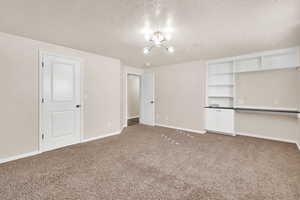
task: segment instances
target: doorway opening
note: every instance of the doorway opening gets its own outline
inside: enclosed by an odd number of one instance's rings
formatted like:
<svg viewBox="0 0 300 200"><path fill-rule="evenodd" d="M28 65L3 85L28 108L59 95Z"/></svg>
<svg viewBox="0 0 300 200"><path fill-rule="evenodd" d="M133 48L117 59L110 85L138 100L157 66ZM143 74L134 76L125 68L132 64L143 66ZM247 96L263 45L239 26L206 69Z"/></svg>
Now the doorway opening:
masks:
<svg viewBox="0 0 300 200"><path fill-rule="evenodd" d="M140 75L134 74L130 74L128 73L126 79L127 77L127 113L126 117L127 121L126 120L127 126L131 126L136 125L140 123L140 115L141 95L141 79Z"/></svg>

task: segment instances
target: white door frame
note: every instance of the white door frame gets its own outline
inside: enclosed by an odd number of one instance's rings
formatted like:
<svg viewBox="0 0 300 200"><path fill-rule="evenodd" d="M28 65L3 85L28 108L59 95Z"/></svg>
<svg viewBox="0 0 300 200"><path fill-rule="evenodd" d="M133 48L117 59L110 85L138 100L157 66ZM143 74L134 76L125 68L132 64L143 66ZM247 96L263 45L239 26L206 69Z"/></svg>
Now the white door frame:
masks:
<svg viewBox="0 0 300 200"><path fill-rule="evenodd" d="M143 73L144 72L132 72L126 71L125 74L125 120L124 118L125 122L124 127L127 127L128 125L128 75L134 75L139 76L140 85L139 92L140 94L141 92L141 77ZM139 100L141 106L141 95L139 95ZM140 108L139 107L139 117L141 112Z"/></svg>
<svg viewBox="0 0 300 200"><path fill-rule="evenodd" d="M80 90L80 106L81 104L80 111L80 141L79 143L83 142L83 134L84 126L83 109L84 105L83 90L83 76L84 78L83 69L84 63L83 59L79 58L80 57L67 56L56 53L45 51L40 49L38 50L39 58L38 56L39 76L39 82L38 80L39 88L39 100L38 98L39 104L39 109L38 107L39 113L39 145L38 150L40 153L44 152L43 148L43 144L42 135L43 134L42 129L43 120L42 116L43 110L43 104L42 102L43 98L42 93L43 95L43 89L42 85L43 81L43 58L45 55L58 57L66 59L71 59L80 62Z"/></svg>

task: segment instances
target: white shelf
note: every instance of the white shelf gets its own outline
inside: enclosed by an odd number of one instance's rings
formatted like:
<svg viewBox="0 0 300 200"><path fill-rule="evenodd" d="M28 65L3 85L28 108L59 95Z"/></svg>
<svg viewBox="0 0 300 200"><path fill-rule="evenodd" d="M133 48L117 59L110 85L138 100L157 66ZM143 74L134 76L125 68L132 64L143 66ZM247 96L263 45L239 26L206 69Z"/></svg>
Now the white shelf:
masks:
<svg viewBox="0 0 300 200"><path fill-rule="evenodd" d="M207 63L207 78L206 103L207 105L214 104L225 107L229 107L233 105L234 87L234 60L232 59L222 59L220 60L219 60Z"/></svg>
<svg viewBox="0 0 300 200"><path fill-rule="evenodd" d="M289 68L295 68L299 67L300 63L299 62L299 47L295 47L295 48L276 50L269 51L256 53L254 54L239 56L234 59L235 65L235 69L234 73L257 72L273 70L277 70Z"/></svg>
<svg viewBox="0 0 300 200"><path fill-rule="evenodd" d="M223 95L225 96L221 95L209 95L208 98L233 98L233 96L227 96Z"/></svg>
<svg viewBox="0 0 300 200"><path fill-rule="evenodd" d="M235 85L233 84L209 84L208 87L232 87Z"/></svg>
<svg viewBox="0 0 300 200"><path fill-rule="evenodd" d="M223 75L230 75L234 72L226 72L222 73L209 73L209 75L216 75L214 76Z"/></svg>
<svg viewBox="0 0 300 200"><path fill-rule="evenodd" d="M237 71L233 72L237 74L242 73L248 73L255 72L253 73L258 72L270 71L279 70L283 70L287 69L296 68L300 67L300 66L296 65L298 66L286 66L283 68L270 68L264 67L264 66L254 71L253 70Z"/></svg>

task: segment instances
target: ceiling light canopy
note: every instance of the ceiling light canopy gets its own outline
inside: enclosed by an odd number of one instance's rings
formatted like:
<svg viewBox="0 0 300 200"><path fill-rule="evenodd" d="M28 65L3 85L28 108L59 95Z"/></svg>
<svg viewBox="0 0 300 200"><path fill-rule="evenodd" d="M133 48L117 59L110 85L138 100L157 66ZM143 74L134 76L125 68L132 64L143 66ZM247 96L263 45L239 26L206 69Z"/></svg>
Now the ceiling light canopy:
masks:
<svg viewBox="0 0 300 200"><path fill-rule="evenodd" d="M171 35L169 34L165 35L163 32L159 31L154 31L156 32L149 33L145 33L145 38L147 42L151 42L149 43L151 44L143 49L144 54L148 55L154 47L163 48L170 53L172 53L175 51L174 47L166 45L165 43L171 39Z"/></svg>
<svg viewBox="0 0 300 200"><path fill-rule="evenodd" d="M150 51L149 47L145 47L143 51L145 55L146 53L146 55L150 53Z"/></svg>
<svg viewBox="0 0 300 200"><path fill-rule="evenodd" d="M170 46L167 48L168 52L173 53L175 50L173 46Z"/></svg>

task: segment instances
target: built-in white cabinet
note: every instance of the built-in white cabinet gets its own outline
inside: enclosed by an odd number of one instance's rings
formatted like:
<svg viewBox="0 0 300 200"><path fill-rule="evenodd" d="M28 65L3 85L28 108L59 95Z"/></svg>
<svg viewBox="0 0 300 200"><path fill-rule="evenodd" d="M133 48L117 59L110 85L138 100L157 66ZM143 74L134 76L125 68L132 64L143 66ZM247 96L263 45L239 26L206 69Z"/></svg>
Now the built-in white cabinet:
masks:
<svg viewBox="0 0 300 200"><path fill-rule="evenodd" d="M235 132L234 128L235 100L235 76L239 73L246 73L270 70L279 70L287 68L293 68L300 67L299 50L299 47L284 49L262 52L246 55L239 56L208 61L207 64L206 98L206 130L235 135L234 134Z"/></svg>
<svg viewBox="0 0 300 200"><path fill-rule="evenodd" d="M246 56L244 57L238 57L235 61L235 72L237 73L241 72L245 72L258 71L262 69L262 60L261 56L249 56L251 57Z"/></svg>
<svg viewBox="0 0 300 200"><path fill-rule="evenodd" d="M237 73L248 72L261 71L272 70L288 68L292 68L299 67L299 49L297 46L296 48L292 48L284 49L269 51L261 52L253 54L248 55L244 55L235 57L234 61L235 63L235 67L234 72Z"/></svg>
<svg viewBox="0 0 300 200"><path fill-rule="evenodd" d="M220 109L206 108L206 129L210 131L212 131L224 133L234 135L234 110L232 109Z"/></svg>

